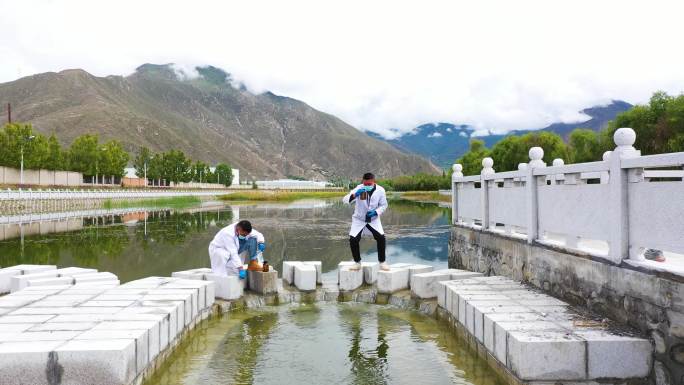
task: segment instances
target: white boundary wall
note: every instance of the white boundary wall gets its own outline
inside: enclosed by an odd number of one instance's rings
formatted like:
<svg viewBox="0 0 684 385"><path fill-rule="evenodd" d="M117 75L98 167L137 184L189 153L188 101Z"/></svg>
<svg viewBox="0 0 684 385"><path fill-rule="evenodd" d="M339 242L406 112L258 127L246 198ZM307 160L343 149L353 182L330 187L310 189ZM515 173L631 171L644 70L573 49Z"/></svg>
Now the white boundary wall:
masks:
<svg viewBox="0 0 684 385"><path fill-rule="evenodd" d="M604 153L603 161L565 165L557 158L549 168L542 160L544 151L537 146L529 150L530 162L521 164L518 171L495 173L492 158L484 158L481 175L464 177L459 164L454 165L452 180L452 223L524 238L530 243L539 242L572 249L590 245L589 249L602 251L590 253L616 264L624 260L643 261L643 249L650 248L684 255L684 152L643 156L633 146L636 136L631 128L620 128L615 133L616 150Z"/></svg>

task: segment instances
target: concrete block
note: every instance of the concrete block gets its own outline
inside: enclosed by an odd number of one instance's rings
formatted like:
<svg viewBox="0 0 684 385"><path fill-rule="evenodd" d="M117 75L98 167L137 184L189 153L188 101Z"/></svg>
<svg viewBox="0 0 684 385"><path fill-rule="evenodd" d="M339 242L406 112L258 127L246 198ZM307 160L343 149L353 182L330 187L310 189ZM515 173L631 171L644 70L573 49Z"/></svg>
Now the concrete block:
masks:
<svg viewBox="0 0 684 385"><path fill-rule="evenodd" d="M563 379L568 381L583 380L587 378L586 367L586 350L585 341L578 337L567 333L551 331L537 331L533 332L511 331L508 335L507 367L522 380L554 380Z"/></svg>
<svg viewBox="0 0 684 385"><path fill-rule="evenodd" d="M320 261L303 261L304 264L311 265L315 267L316 271L316 283L318 284L322 284L322 262Z"/></svg>
<svg viewBox="0 0 684 385"><path fill-rule="evenodd" d="M39 331L84 331L92 329L97 324L94 322L45 322L47 323L37 324L30 328L30 331L34 332Z"/></svg>
<svg viewBox="0 0 684 385"><path fill-rule="evenodd" d="M459 323L468 328L468 323L470 322L471 329L468 329L473 334L474 320L474 315L472 311L467 311L467 302L472 301L487 301L508 300L508 298L499 294L459 294L458 288L454 288L454 294L452 294L452 300L457 297L458 305L457 311ZM456 306L453 303L452 306Z"/></svg>
<svg viewBox="0 0 684 385"><path fill-rule="evenodd" d="M351 270L350 267L352 266L340 266L339 273L339 290L344 291L351 291L356 289L362 286L364 278L364 274L363 270Z"/></svg>
<svg viewBox="0 0 684 385"><path fill-rule="evenodd" d="M377 277L379 270L379 262L362 262L363 277L365 284L371 285L377 282Z"/></svg>
<svg viewBox="0 0 684 385"><path fill-rule="evenodd" d="M7 323L9 324L4 324L0 325L0 330L2 330L2 332L9 333L16 333L25 331L35 326L39 325L40 324L26 323Z"/></svg>
<svg viewBox="0 0 684 385"><path fill-rule="evenodd" d="M4 296L0 298L0 308L16 308L28 305L35 302L40 300L46 296L30 296L14 297Z"/></svg>
<svg viewBox="0 0 684 385"><path fill-rule="evenodd" d="M508 358L508 334L511 332L518 332L553 331L563 333L569 332L555 323L543 320L515 320L517 321L508 320L506 321L497 321L493 323L494 351L495 357L505 364L507 364Z"/></svg>
<svg viewBox="0 0 684 385"><path fill-rule="evenodd" d="M28 282L31 280L36 280L48 278L53 278L58 277L58 274L54 271L42 272L33 274L21 275L15 275L10 278L10 292L16 292L25 288L29 286Z"/></svg>
<svg viewBox="0 0 684 385"><path fill-rule="evenodd" d="M29 315L13 315L3 315L0 319L0 324L16 324L39 323L45 322L56 316L53 314Z"/></svg>
<svg viewBox="0 0 684 385"><path fill-rule="evenodd" d="M173 272L171 276L175 278L178 278L192 280L204 280L207 273L201 272L183 271L179 271L181 272Z"/></svg>
<svg viewBox="0 0 684 385"><path fill-rule="evenodd" d="M452 274L448 271L438 271L436 272L432 272L415 274L410 277L410 286L412 294L418 297L424 299L437 297L439 289L443 287L438 284L441 281L448 281Z"/></svg>
<svg viewBox="0 0 684 385"><path fill-rule="evenodd" d="M472 272L463 270L453 269L458 271L452 271L450 279L453 280L463 280L483 276L483 274L478 272Z"/></svg>
<svg viewBox="0 0 684 385"><path fill-rule="evenodd" d="M215 291L214 297L226 300L233 300L242 297L243 293L243 287L238 276L221 276L213 274L206 274L205 276L207 280L214 283ZM210 299L211 295L209 292L207 297L213 304L213 300Z"/></svg>
<svg viewBox="0 0 684 385"><path fill-rule="evenodd" d="M148 362L150 362L160 353L160 322L157 320L138 320L134 321L107 321L99 324L93 328L94 331L99 330L107 331L120 330L140 330L147 331L148 335Z"/></svg>
<svg viewBox="0 0 684 385"><path fill-rule="evenodd" d="M305 291L309 291L316 290L316 270L315 266L306 264L299 264L294 267L294 272L295 286L300 290Z"/></svg>
<svg viewBox="0 0 684 385"><path fill-rule="evenodd" d="M185 326L184 311L184 301L144 301L140 304L145 310L138 310L138 308L134 307L127 308L118 314L132 313L141 314L149 313L148 314L160 313L169 315L169 342L172 342L183 330Z"/></svg>
<svg viewBox="0 0 684 385"><path fill-rule="evenodd" d="M161 301L172 302L178 305L182 304L180 311L182 312L182 317L179 316L179 320L184 320L182 327L189 325L194 318L193 315L193 305L192 294L187 294L160 294L148 295L143 298L143 303L150 301Z"/></svg>
<svg viewBox="0 0 684 385"><path fill-rule="evenodd" d="M110 306L119 307L126 307L132 305L137 301L133 300L91 300L93 301L88 301L81 304L80 306L85 307L112 307Z"/></svg>
<svg viewBox="0 0 684 385"><path fill-rule="evenodd" d="M11 292L11 278L14 276L22 275L22 271L20 269L10 268L2 268L0 271L0 294L7 293Z"/></svg>
<svg viewBox="0 0 684 385"><path fill-rule="evenodd" d="M412 265L408 267L409 273L409 285L410 283L410 279L413 275L418 274L432 272L434 269L434 267L429 265L416 264L412 264Z"/></svg>
<svg viewBox="0 0 684 385"><path fill-rule="evenodd" d="M299 261L283 261L282 275L282 279L289 285L293 285L294 283L294 267L302 263Z"/></svg>
<svg viewBox="0 0 684 385"><path fill-rule="evenodd" d="M68 268L64 268L56 269L55 272L57 272L58 276L63 277L73 276L87 274L91 274L99 272L97 271L99 270L90 268L70 267L66 267Z"/></svg>
<svg viewBox="0 0 684 385"><path fill-rule="evenodd" d="M213 301L206 299L212 297L212 289L214 293L215 298L215 284L211 281L183 280L176 280L174 281L160 286L160 289L193 289L197 290L198 300L197 304L199 310L206 308L208 303L213 303Z"/></svg>
<svg viewBox="0 0 684 385"><path fill-rule="evenodd" d="M72 339L82 333L81 331L26 331L18 333L7 333L0 336L0 341L14 342L29 341L64 341Z"/></svg>
<svg viewBox="0 0 684 385"><path fill-rule="evenodd" d="M61 285L68 285L73 284L74 278L70 277L53 277L55 278L50 278L34 279L27 281L28 286L40 286Z"/></svg>
<svg viewBox="0 0 684 385"><path fill-rule="evenodd" d="M512 304L510 300L502 300L498 301L469 301L467 305L472 307L473 315L473 335L482 343L484 343L484 314L493 313L497 313L499 308L509 306Z"/></svg>
<svg viewBox="0 0 684 385"><path fill-rule="evenodd" d="M8 268L11 269L17 269L21 270L23 275L38 273L57 269L57 265L44 265L26 264L22 264L14 266Z"/></svg>
<svg viewBox="0 0 684 385"><path fill-rule="evenodd" d="M50 363L51 352L67 341L28 341L26 342L10 342L0 343L0 384L10 385L40 384L57 383L54 378L48 376L46 372L47 363Z"/></svg>
<svg viewBox="0 0 684 385"><path fill-rule="evenodd" d="M653 347L650 341L639 338L615 335L599 330L588 330L573 333L577 336L585 340L587 344L588 379L615 378L625 379L630 378L644 378L648 376L652 363Z"/></svg>
<svg viewBox="0 0 684 385"><path fill-rule="evenodd" d="M78 340L70 341L55 349L60 365L63 369L61 383L66 384L86 384L117 385L128 384L132 382L138 374L136 360L136 339L124 339ZM44 376L44 370L41 374Z"/></svg>
<svg viewBox="0 0 684 385"><path fill-rule="evenodd" d="M88 340L92 341L103 340L112 340L116 339L131 340L135 341L135 369L138 374L142 372L147 366L150 361L149 358L149 332L146 330L90 330L80 334L73 340Z"/></svg>
<svg viewBox="0 0 684 385"><path fill-rule="evenodd" d="M278 274L276 270L271 270L268 272L252 271L248 271L248 280L247 284L250 290L262 294L267 294L276 293L278 288Z"/></svg>
<svg viewBox="0 0 684 385"><path fill-rule="evenodd" d="M159 330L159 352L163 351L168 346L170 329L170 315L165 313L127 313L125 314L122 313L111 316L106 320L110 321L153 321L157 322ZM155 359L154 354L150 359ZM150 338L150 344L154 341Z"/></svg>
<svg viewBox="0 0 684 385"><path fill-rule="evenodd" d="M487 350L491 352L494 356L495 352L495 322L500 321L529 321L544 320L538 313L483 313L483 319L484 323L483 328L483 337L484 341L483 343ZM504 346L503 353L500 359L505 365L506 356L505 340L504 341Z"/></svg>
<svg viewBox="0 0 684 385"><path fill-rule="evenodd" d="M377 288L379 293L393 293L400 290L408 289L410 272L408 268L400 267L395 267L395 265L390 265L390 271L378 271Z"/></svg>
<svg viewBox="0 0 684 385"><path fill-rule="evenodd" d="M77 284L92 282L96 282L109 281L118 280L117 276L109 272L101 272L97 273L78 275L74 277L74 282Z"/></svg>

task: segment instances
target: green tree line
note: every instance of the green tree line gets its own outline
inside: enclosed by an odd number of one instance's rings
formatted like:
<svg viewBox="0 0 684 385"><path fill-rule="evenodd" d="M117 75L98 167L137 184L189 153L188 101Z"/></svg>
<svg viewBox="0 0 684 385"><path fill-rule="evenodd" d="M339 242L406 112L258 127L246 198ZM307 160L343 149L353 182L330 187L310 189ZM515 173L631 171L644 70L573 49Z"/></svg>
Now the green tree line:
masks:
<svg viewBox="0 0 684 385"><path fill-rule="evenodd" d="M0 131L0 166L20 168L22 151L24 160L24 169L33 169L63 170L80 172L87 176L102 175L124 177L126 167L131 157L118 140L112 140L102 143L97 135L87 134L77 137L68 148L63 148L53 133L48 137L34 131L30 124L13 123L4 125ZM208 164L200 161L192 161L181 150L172 150L160 153L152 153L147 147L141 147L133 161L137 176L143 178L147 174L148 179L157 179L175 182L194 182L219 183L229 186L232 181L232 168L224 163L218 164L212 172Z"/></svg>
<svg viewBox="0 0 684 385"><path fill-rule="evenodd" d="M123 148L119 141L111 140L101 144L97 135L87 134L77 137L69 148L62 148L55 135L46 136L34 131L30 124L13 123L4 125L0 132L0 165L15 168L20 168L22 151L24 156L24 169L41 169L77 171L89 176L96 175L109 175L120 177L124 175L124 170L129 159L129 155Z"/></svg>
<svg viewBox="0 0 684 385"><path fill-rule="evenodd" d="M219 183L229 187L232 182L232 169L228 164L219 163L212 172L208 164L200 161L193 161L189 158L180 150L170 150L166 152L154 153L147 147L141 147L133 161L137 176L155 180L160 179L176 183L181 182Z"/></svg>
<svg viewBox="0 0 684 385"><path fill-rule="evenodd" d="M630 127L636 131L635 147L641 151L643 155L684 151L684 95L671 96L663 92L656 92L652 96L648 104L635 106L629 110L619 114L609 123L605 129L598 132L588 129L579 128L572 131L566 143L558 134L547 132L532 132L518 136L514 135L506 137L490 148L486 148L483 141L478 139L471 140L469 151L455 162L462 164L464 175L478 175L482 169L481 162L484 157L491 157L494 161L494 167L497 172L517 170L518 164L529 162L528 152L531 147L538 146L544 149L544 161L550 165L555 158L561 158L567 163L576 163L600 161L604 152L614 149L613 133L620 127Z"/></svg>

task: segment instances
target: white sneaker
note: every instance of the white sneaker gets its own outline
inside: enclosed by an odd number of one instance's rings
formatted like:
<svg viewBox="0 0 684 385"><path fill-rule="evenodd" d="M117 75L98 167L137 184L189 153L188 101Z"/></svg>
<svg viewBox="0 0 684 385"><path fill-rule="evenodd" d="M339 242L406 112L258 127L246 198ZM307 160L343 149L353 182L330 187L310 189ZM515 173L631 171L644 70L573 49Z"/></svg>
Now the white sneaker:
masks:
<svg viewBox="0 0 684 385"><path fill-rule="evenodd" d="M349 270L354 271L362 270L361 269L362 267L361 263L356 263L350 267Z"/></svg>
<svg viewBox="0 0 684 385"><path fill-rule="evenodd" d="M380 270L385 271L390 271L390 266L385 262L384 262L380 264Z"/></svg>

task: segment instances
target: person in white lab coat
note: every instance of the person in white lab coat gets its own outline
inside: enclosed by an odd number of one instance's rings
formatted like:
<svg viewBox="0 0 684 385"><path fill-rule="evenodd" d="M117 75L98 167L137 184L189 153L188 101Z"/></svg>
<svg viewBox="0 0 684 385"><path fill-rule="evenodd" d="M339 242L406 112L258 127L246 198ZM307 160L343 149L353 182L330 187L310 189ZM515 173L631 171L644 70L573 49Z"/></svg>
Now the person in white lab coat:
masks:
<svg viewBox="0 0 684 385"><path fill-rule="evenodd" d="M362 184L359 185L343 198L343 202L348 205L355 204L351 227L349 234L349 241L352 254L355 264L351 269L356 270L361 269L360 242L362 235L372 235L377 244L378 254L378 258L381 270L389 270L386 260L385 250L386 248L386 240L380 217L387 209L388 205L384 188L375 183L375 176L371 173L367 173L363 175Z"/></svg>
<svg viewBox="0 0 684 385"><path fill-rule="evenodd" d="M212 273L223 276L232 275L237 275L244 279L246 274L242 266L246 263L257 258L257 253L265 251L265 240L263 235L252 227L251 223L247 220L243 220L232 224L220 230L211 242L209 246L209 251Z"/></svg>

